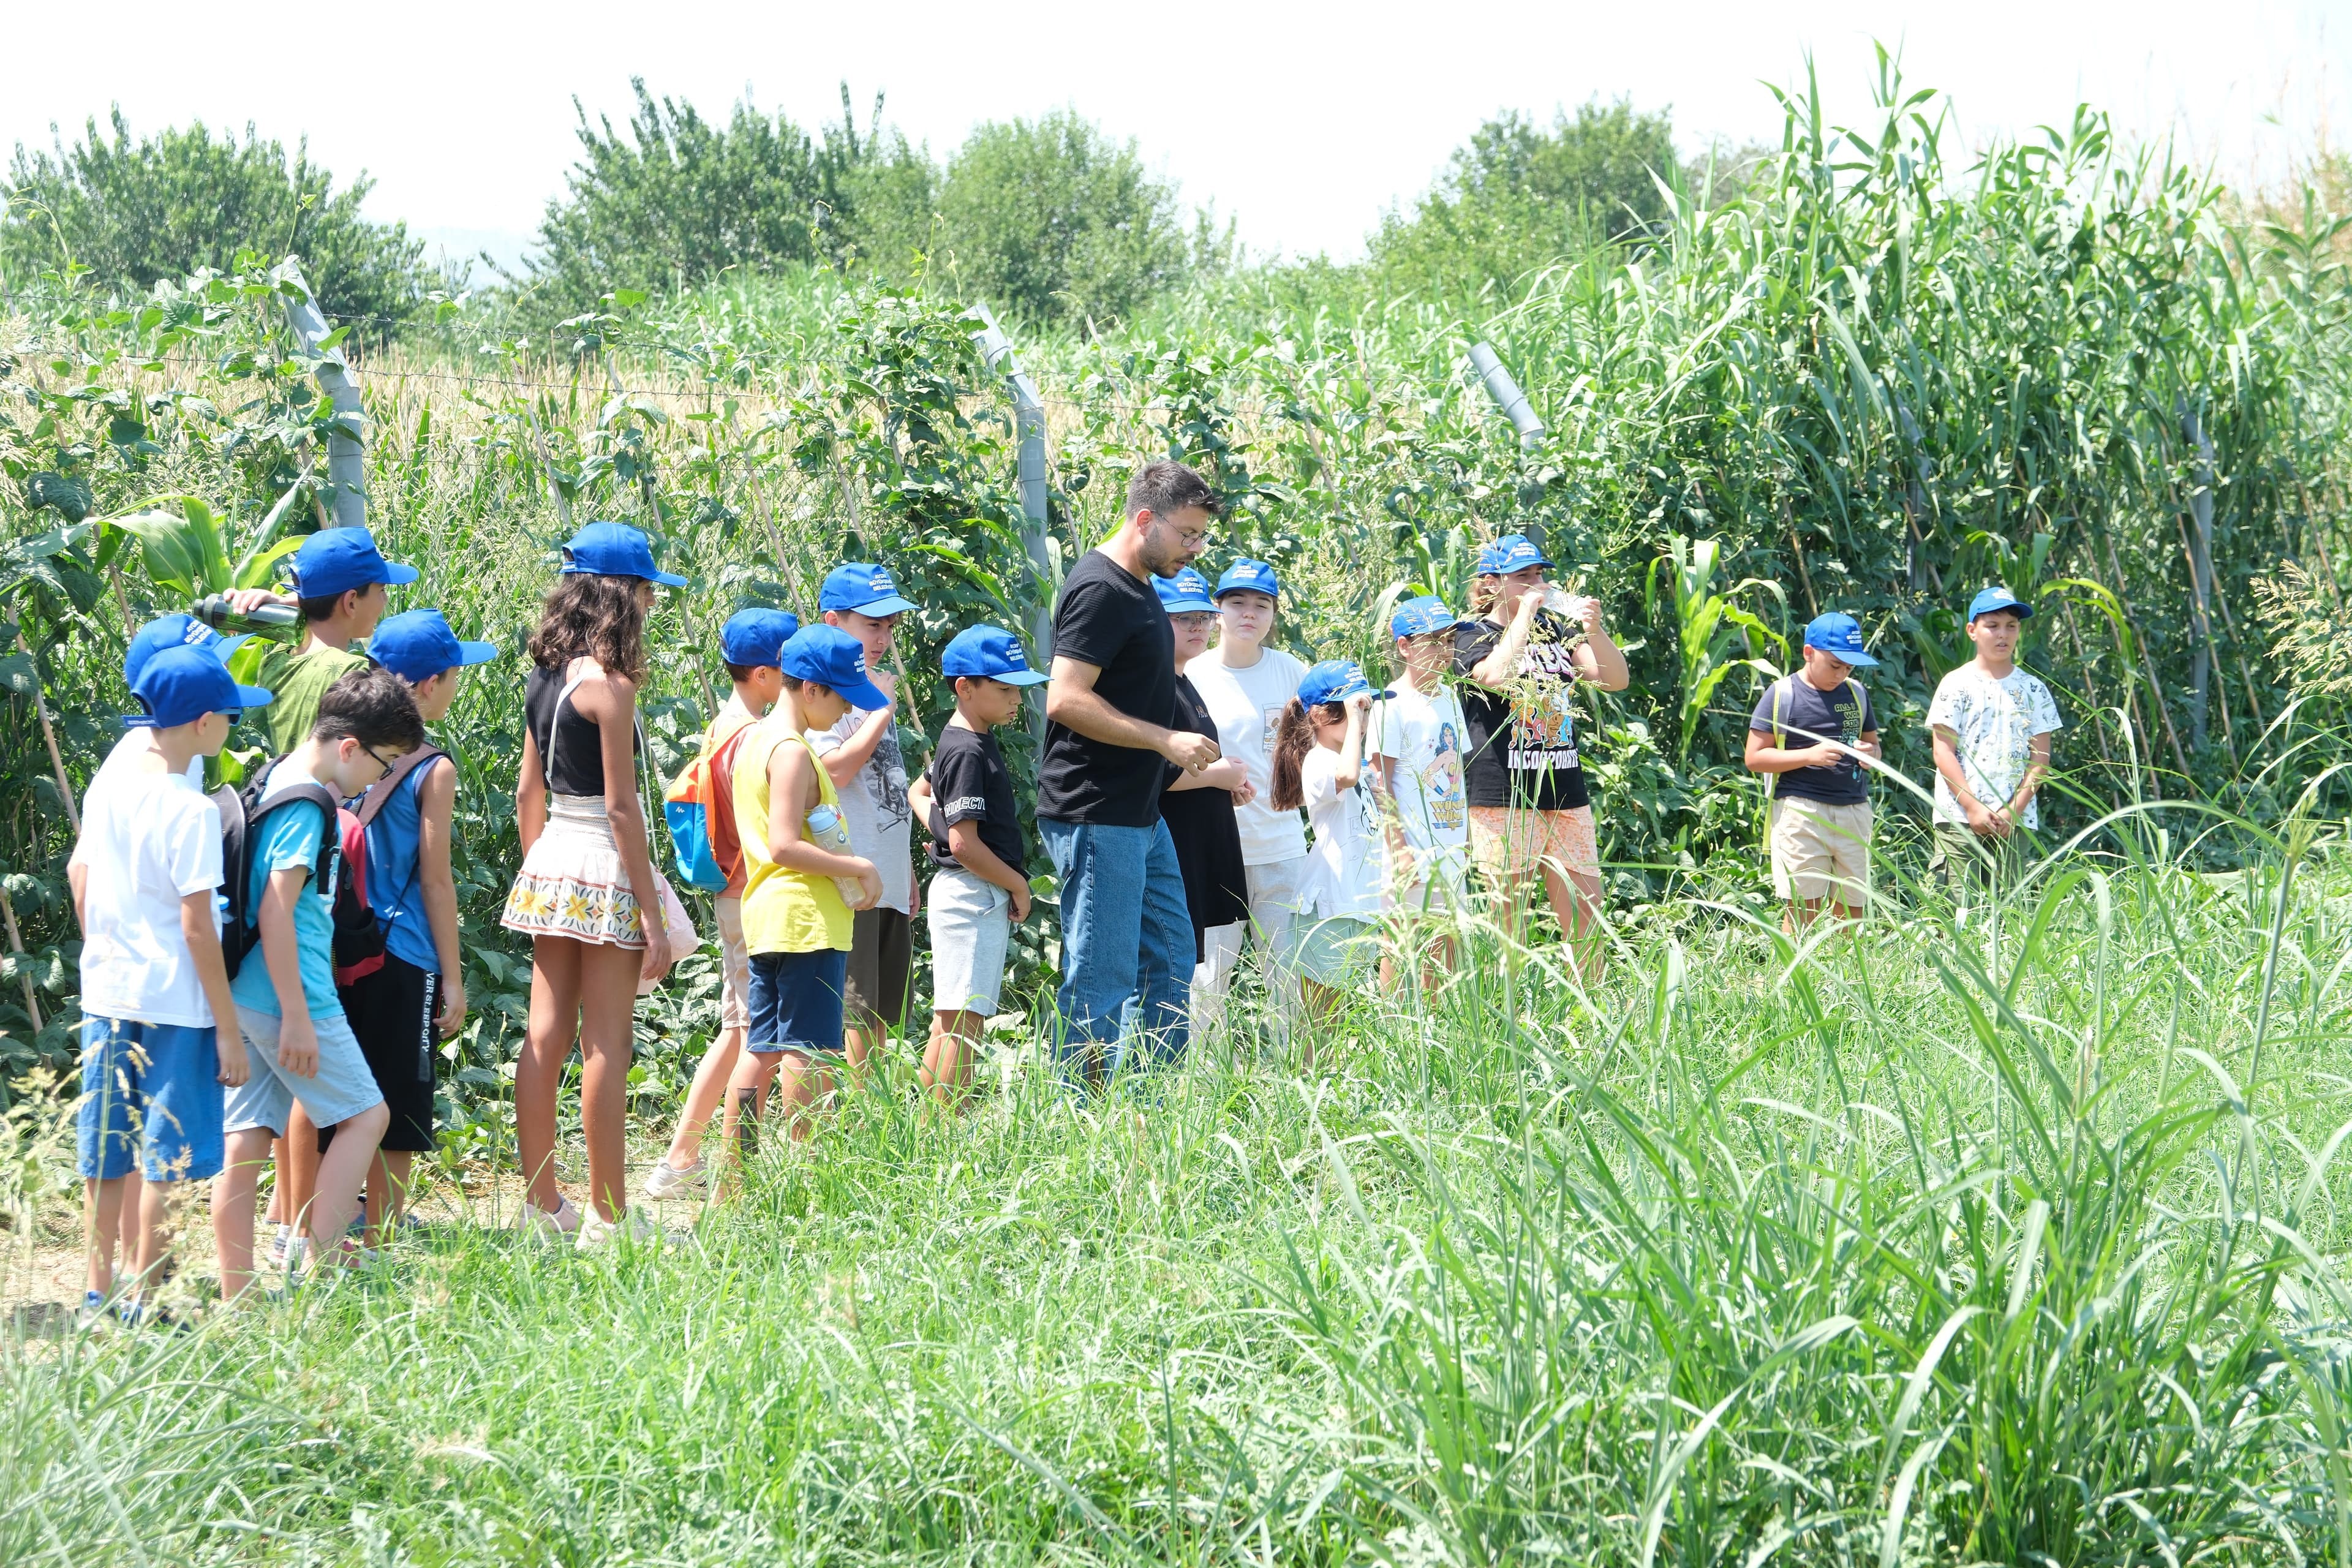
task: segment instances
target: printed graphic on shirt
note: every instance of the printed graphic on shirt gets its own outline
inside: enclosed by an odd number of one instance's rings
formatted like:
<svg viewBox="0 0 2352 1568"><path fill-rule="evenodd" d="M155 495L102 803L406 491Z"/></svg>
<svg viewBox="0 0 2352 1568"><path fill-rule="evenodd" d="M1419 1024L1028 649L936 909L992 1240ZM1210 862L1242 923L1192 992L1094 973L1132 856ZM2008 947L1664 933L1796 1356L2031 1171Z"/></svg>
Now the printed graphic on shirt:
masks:
<svg viewBox="0 0 2352 1568"><path fill-rule="evenodd" d="M1282 714L1286 710L1286 704L1264 708L1263 712L1262 747L1266 756L1271 757L1276 746Z"/></svg>
<svg viewBox="0 0 2352 1568"><path fill-rule="evenodd" d="M943 803L941 808L950 820L961 820L986 814L986 798L980 795L969 795L956 797Z"/></svg>
<svg viewBox="0 0 2352 1568"><path fill-rule="evenodd" d="M866 768L863 781L873 801L881 826L892 829L912 819L908 795L908 783L895 723L887 727Z"/></svg>
<svg viewBox="0 0 2352 1568"><path fill-rule="evenodd" d="M1454 833L1463 828L1467 816L1462 779L1461 753L1456 728L1449 721L1441 726L1436 748L1424 781L1427 806L1432 826L1440 832Z"/></svg>
<svg viewBox="0 0 2352 1568"><path fill-rule="evenodd" d="M1515 771L1547 768L1566 769L1578 766L1572 712L1565 683L1578 679L1572 648L1559 643L1530 643L1520 661L1520 677L1550 676L1555 679L1529 683L1511 694L1512 728L1506 766Z"/></svg>

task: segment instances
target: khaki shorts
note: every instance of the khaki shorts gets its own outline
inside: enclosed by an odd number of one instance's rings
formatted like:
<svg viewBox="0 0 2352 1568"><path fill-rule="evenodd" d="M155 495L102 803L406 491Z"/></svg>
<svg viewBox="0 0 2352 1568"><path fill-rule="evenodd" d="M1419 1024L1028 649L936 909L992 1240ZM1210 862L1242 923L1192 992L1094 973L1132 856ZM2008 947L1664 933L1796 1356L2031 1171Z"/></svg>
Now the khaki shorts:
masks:
<svg viewBox="0 0 2352 1568"><path fill-rule="evenodd" d="M1828 900L1855 910L1868 907L1873 815L1869 804L1831 805L1799 796L1782 796L1772 801L1769 838L1775 897L1808 902Z"/></svg>
<svg viewBox="0 0 2352 1568"><path fill-rule="evenodd" d="M719 897L715 901L722 969L722 984L719 1022L722 1030L748 1029L751 1020L749 994L750 981L750 960L742 929L740 897Z"/></svg>
<svg viewBox="0 0 2352 1568"><path fill-rule="evenodd" d="M1491 884L1512 885L1530 879L1544 862L1572 875L1598 883L1600 875L1594 813L1589 805L1564 811L1538 811L1522 808L1472 805L1469 809L1472 859Z"/></svg>

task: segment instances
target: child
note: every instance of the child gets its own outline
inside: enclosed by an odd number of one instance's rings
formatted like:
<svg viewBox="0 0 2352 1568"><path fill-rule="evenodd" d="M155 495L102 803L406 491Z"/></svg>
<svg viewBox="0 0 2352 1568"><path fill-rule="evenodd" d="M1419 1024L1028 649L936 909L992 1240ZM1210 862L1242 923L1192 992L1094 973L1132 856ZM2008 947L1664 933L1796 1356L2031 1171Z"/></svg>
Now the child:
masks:
<svg viewBox="0 0 2352 1568"><path fill-rule="evenodd" d="M115 1289L113 1260L135 1149L144 1180L135 1203L127 1319L136 1320L142 1291L163 1262L165 1225L176 1184L216 1176L223 1161L223 1086L242 1086L248 1073L219 940L215 901L222 879L222 826L217 809L187 778L190 760L217 754L240 710L267 706L270 692L236 685L210 647L178 645L144 658L133 690L146 714L125 721L145 750L117 749L89 788L68 878L84 938L80 958L84 1097L77 1113L79 1167L85 1181L86 1312L100 1311Z"/></svg>
<svg viewBox="0 0 2352 1568"><path fill-rule="evenodd" d="M384 929L385 950L379 967L339 989L339 997L387 1109L388 1123L369 1173L366 1246L380 1247L400 1224L410 1190L414 1157L435 1147L436 1047L458 1032L467 1007L461 969L450 837L458 770L446 754L422 745L370 791L359 812L366 826L369 904ZM438 609L415 609L388 618L378 625L369 648L372 659L408 683L423 723L438 722L450 710L463 668L495 658L498 649L488 642L459 640ZM317 1145L322 1156L332 1144L335 1128L320 1127Z"/></svg>
<svg viewBox="0 0 2352 1568"><path fill-rule="evenodd" d="M945 1103L963 1090L986 1020L997 1011L1012 926L1027 919L1032 903L1012 777L991 731L1019 717L1024 689L1049 678L1029 667L1019 640L996 626L980 626L960 632L942 653L942 670L954 688L957 705L913 799L930 833L929 858L938 870L931 886L930 931L934 962L934 1020L920 1077Z"/></svg>
<svg viewBox="0 0 2352 1568"><path fill-rule="evenodd" d="M1249 919L1248 875L1235 809L1255 798L1246 764L1238 757L1223 756L1198 772L1175 766L1160 797L1160 813L1175 848L1195 939L1195 974L1207 957L1209 934L1223 926L1239 927ZM1171 577L1153 577L1152 584L1168 616L1173 645L1176 705L1170 728L1216 740L1218 730L1212 713L1185 671L1205 654L1218 616L1206 579L1188 566ZM1192 1030L1195 1036L1206 1033L1217 998L1197 988L1192 994Z"/></svg>
<svg viewBox="0 0 2352 1568"><path fill-rule="evenodd" d="M528 647L534 666L524 692L526 734L516 791L523 858L500 922L533 940L530 1025L515 1082L517 1145L528 1189L518 1224L546 1238L571 1235L581 1251L601 1248L625 1226L642 1239L654 1226L643 1214L628 1219L625 1170L626 1109L636 1000L693 941L692 925L652 860L636 773L645 746L636 722L635 692L646 673L645 620L661 585L682 586L686 579L656 570L646 534L625 524L593 521L564 545L562 565ZM582 1121L590 1173L591 1213L584 1218L558 1190L554 1168L558 1095L575 1040L582 1055Z"/></svg>
<svg viewBox="0 0 2352 1568"><path fill-rule="evenodd" d="M2035 795L2051 765L2052 735L2063 728L2053 697L2042 681L2016 667L2014 653L2032 607L1996 584L1978 594L1969 607L1967 630L1978 656L1943 677L1928 707L1937 774L1934 816L1937 851L1930 867L1948 887L1956 861L1984 860L1989 850L1997 875L2019 858L2012 833L2021 825L2032 831L2039 826Z"/></svg>
<svg viewBox="0 0 2352 1568"><path fill-rule="evenodd" d="M1353 661L1329 659L1312 667L1283 712L1273 760L1272 790L1276 808L1306 812L1316 837L1300 897L1304 916L1311 921L1297 949L1302 997L1311 1016L1321 1019L1335 1012L1361 978L1368 939L1381 913L1382 870L1370 779L1361 763L1370 705L1393 693L1373 690Z"/></svg>
<svg viewBox="0 0 2352 1568"><path fill-rule="evenodd" d="M223 1298L235 1300L250 1284L254 1194L257 1172L272 1140L285 1135L298 1098L316 1125L339 1125L340 1136L319 1167L315 1199L287 1215L299 1228L305 1220L314 1267L342 1237L389 1115L343 1011L333 980L332 886L310 886L324 847L340 841L334 808L310 796L321 787L335 801L371 788L424 741L423 723L407 685L385 669L365 668L343 677L322 694L311 734L271 769L247 837L252 869L247 901L259 933L230 986L253 1068L249 1079L228 1098L226 1166L214 1189L214 1220L220 1245ZM364 1258L346 1242L341 1255L347 1263Z"/></svg>
<svg viewBox="0 0 2352 1568"><path fill-rule="evenodd" d="M889 1026L904 1025L912 959L911 919L920 911L920 894L913 872L908 776L897 734L897 679L879 666L892 647L898 617L917 605L898 595L890 573L873 563L849 563L837 567L824 582L819 601L824 624L846 632L864 648L869 686L882 700L870 706L862 702L824 731L810 736L837 792L854 852L874 863L883 880L881 901L855 914L847 978L847 1061L853 1074L863 1072L869 1052L883 1046Z"/></svg>
<svg viewBox="0 0 2352 1568"><path fill-rule="evenodd" d="M1772 682L1757 703L1746 744L1746 766L1766 775L1771 800L1768 833L1775 894L1786 903L1782 928L1793 935L1810 927L1826 900L1835 921L1855 921L1868 906L1873 820L1862 756L1875 760L1881 755L1872 700L1852 672L1878 663L1864 648L1858 622L1851 616L1832 612L1818 616L1804 628L1801 672Z"/></svg>
<svg viewBox="0 0 2352 1568"><path fill-rule="evenodd" d="M707 1050L697 1070L666 1157L656 1163L642 1189L646 1199L659 1202L682 1195L705 1175L701 1140L738 1063L749 1022L750 961L743 936L740 902L748 874L736 828L732 774L743 740L775 702L782 689L781 647L800 628L797 616L774 609L756 608L738 612L722 629L722 657L732 684L732 695L704 734L700 754L709 760L710 798L704 803L713 856L730 879L714 900L722 961L720 1032Z"/></svg>
<svg viewBox="0 0 2352 1568"><path fill-rule="evenodd" d="M386 562L365 528L323 529L307 537L293 557L294 593L303 630L299 647L269 643L261 658L257 677L278 695L267 716L271 752L282 756L307 739L322 693L341 677L366 667L367 656L352 650L352 644L370 638L388 607L388 585L415 583L420 575L415 567Z"/></svg>
<svg viewBox="0 0 2352 1568"><path fill-rule="evenodd" d="M1460 906L1466 884L1469 838L1460 744L1467 728L1458 698L1444 683L1453 664L1454 617L1438 597L1426 595L1400 604L1391 619L1395 658L1404 673L1391 700L1382 705L1372 750L1377 787L1391 805L1385 826L1390 907L1412 915L1444 914ZM1437 975L1457 963L1455 938L1446 931L1430 939L1423 965L1423 986L1433 989ZM1394 984L1395 962L1383 958L1383 983Z"/></svg>
<svg viewBox="0 0 2352 1568"><path fill-rule="evenodd" d="M730 1079L721 1138L730 1147L749 1151L760 1092L782 1067L781 1094L792 1114L792 1137L805 1138L811 1127L801 1110L828 1089L831 1065L843 1055L845 987L852 939L852 910L875 908L884 893L881 877L870 859L814 841L826 827L840 846L840 795L807 739L807 731L830 730L855 708L881 709L889 700L868 680L864 650L856 638L829 625L799 630L781 649L782 689L772 714L745 737L736 765L733 805L747 874L740 917L751 971L746 1048ZM856 884L855 903L844 900L844 880Z"/></svg>

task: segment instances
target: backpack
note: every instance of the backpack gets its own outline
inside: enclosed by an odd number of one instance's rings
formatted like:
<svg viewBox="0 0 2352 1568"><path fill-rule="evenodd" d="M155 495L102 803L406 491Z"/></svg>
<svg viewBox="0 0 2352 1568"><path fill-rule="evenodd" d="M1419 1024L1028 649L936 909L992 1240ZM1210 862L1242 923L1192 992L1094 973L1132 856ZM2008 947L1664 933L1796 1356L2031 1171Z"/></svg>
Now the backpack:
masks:
<svg viewBox="0 0 2352 1568"><path fill-rule="evenodd" d="M322 890L332 905L337 963L341 964L347 941L354 947L354 962L364 960L364 939L371 931L376 939L376 966L381 966L382 933L364 901L364 847L354 863L363 868L353 879L343 876L357 819L346 811L325 786L307 778L263 805L263 797L280 758L268 758L247 773L242 785L226 784L210 796L220 813L226 912L222 945L226 974L235 979L245 958L258 946L257 911L250 900L253 847L264 821L287 806L307 802L321 808L326 825L312 866L311 887Z"/></svg>
<svg viewBox="0 0 2352 1568"><path fill-rule="evenodd" d="M336 892L333 910L335 984L341 988L382 969L388 951L388 926L373 906L371 892L372 852L367 829L398 788L446 752L427 744L403 755L364 795L356 810L339 809L343 863L349 872ZM414 867L401 897L415 888L415 875Z"/></svg>
<svg viewBox="0 0 2352 1568"><path fill-rule="evenodd" d="M749 720L730 733L715 749L707 745L677 776L664 796L664 813L681 879L698 889L713 892L724 890L740 860L740 847L730 825L718 825L713 816L720 769L730 769L744 735L752 728Z"/></svg>

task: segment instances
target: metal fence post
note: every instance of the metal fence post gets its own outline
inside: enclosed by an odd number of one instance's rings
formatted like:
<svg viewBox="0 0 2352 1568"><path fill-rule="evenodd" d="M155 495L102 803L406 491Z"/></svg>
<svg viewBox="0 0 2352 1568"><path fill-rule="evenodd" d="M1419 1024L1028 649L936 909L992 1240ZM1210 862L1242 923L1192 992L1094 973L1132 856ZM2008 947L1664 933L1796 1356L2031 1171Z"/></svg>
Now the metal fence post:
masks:
<svg viewBox="0 0 2352 1568"><path fill-rule="evenodd" d="M328 474L331 495L327 521L331 527L365 527L366 520L362 436L364 419L360 393L340 346L321 347L331 331L298 265L289 260L282 274L299 287L299 294L287 296L286 312L289 324L302 351L320 359L314 375L336 412L328 434Z"/></svg>
<svg viewBox="0 0 2352 1568"><path fill-rule="evenodd" d="M1488 344L1482 342L1472 345L1468 355L1491 396L1517 430L1522 448L1532 452L1546 434L1546 427L1526 395Z"/></svg>
<svg viewBox="0 0 2352 1568"><path fill-rule="evenodd" d="M1045 408L1034 384L1018 365L1011 342L984 305L974 305L963 314L982 324L971 334L992 372L1004 378L1014 400L1017 445L1017 474L1024 520L1022 537L1035 595L1029 630L1040 668L1050 668L1052 650L1054 568L1048 541L1048 487L1046 468Z"/></svg>

